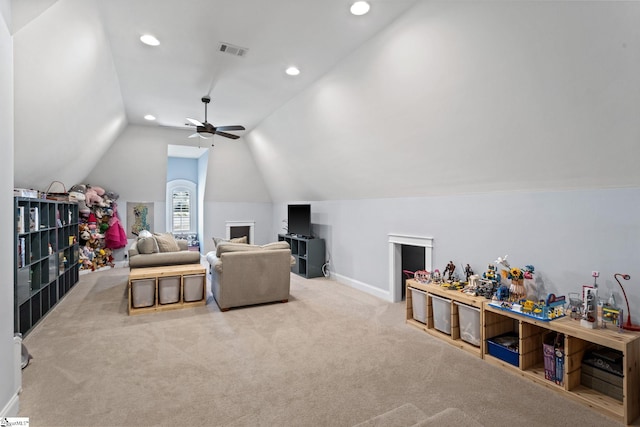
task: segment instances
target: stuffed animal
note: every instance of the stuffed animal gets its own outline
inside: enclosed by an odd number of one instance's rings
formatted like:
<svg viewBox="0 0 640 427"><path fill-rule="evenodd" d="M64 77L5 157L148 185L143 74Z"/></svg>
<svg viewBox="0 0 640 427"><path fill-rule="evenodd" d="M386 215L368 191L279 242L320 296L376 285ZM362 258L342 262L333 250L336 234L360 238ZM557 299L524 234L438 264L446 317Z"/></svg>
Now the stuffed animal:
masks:
<svg viewBox="0 0 640 427"><path fill-rule="evenodd" d="M84 246L88 240L90 240L91 235L90 230L87 223L82 223L80 224L79 225L79 232L80 242L81 246Z"/></svg>
<svg viewBox="0 0 640 427"><path fill-rule="evenodd" d="M86 205L90 208L94 206L107 207L103 199L98 192L99 189L104 195L104 190L99 187L95 187L87 186L85 194L85 201Z"/></svg>
<svg viewBox="0 0 640 427"><path fill-rule="evenodd" d="M99 233L104 235L109 228L109 224L104 222L101 222L99 226Z"/></svg>
<svg viewBox="0 0 640 427"><path fill-rule="evenodd" d="M107 198L112 201L112 202L117 200L119 198L119 194L115 192L111 191L107 191L103 196L105 198Z"/></svg>
<svg viewBox="0 0 640 427"><path fill-rule="evenodd" d="M89 230L95 230L97 227L97 219L95 215L96 214L91 213L88 218L87 223Z"/></svg>
<svg viewBox="0 0 640 427"><path fill-rule="evenodd" d="M86 246L82 246L79 257L82 262L82 268L85 269L92 269L93 264L94 252L92 248L88 245L84 245Z"/></svg>
<svg viewBox="0 0 640 427"><path fill-rule="evenodd" d="M104 239L104 234L100 233L98 233L98 230L93 230L91 233L91 237L90 239L100 240Z"/></svg>
<svg viewBox="0 0 640 427"><path fill-rule="evenodd" d="M90 212L90 210L86 203L86 186L82 184L77 184L70 189L69 194L70 200L74 200L78 202L79 213L84 216L88 215Z"/></svg>
<svg viewBox="0 0 640 427"><path fill-rule="evenodd" d="M98 186L88 185L87 187L92 189L101 197L103 197L105 194L106 193L104 189L103 188Z"/></svg>
<svg viewBox="0 0 640 427"><path fill-rule="evenodd" d="M84 196L86 191L86 186L82 184L77 184L72 187L69 191L70 198L73 197L84 200Z"/></svg>

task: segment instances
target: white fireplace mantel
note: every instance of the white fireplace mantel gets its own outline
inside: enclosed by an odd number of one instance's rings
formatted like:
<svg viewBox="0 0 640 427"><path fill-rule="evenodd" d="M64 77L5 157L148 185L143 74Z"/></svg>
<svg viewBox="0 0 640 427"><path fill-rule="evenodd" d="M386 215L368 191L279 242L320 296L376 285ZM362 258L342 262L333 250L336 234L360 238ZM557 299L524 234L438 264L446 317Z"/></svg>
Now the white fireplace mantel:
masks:
<svg viewBox="0 0 640 427"><path fill-rule="evenodd" d="M388 234L389 249L389 276L390 292L393 302L400 302L402 299L402 284L400 270L402 265L401 256L402 250L402 245L425 247L425 269L432 272L432 265L433 237L423 237L394 234Z"/></svg>
<svg viewBox="0 0 640 427"><path fill-rule="evenodd" d="M249 227L249 241L251 244L255 244L254 231L255 221L226 221L226 239L229 240L231 235L231 228L236 227Z"/></svg>

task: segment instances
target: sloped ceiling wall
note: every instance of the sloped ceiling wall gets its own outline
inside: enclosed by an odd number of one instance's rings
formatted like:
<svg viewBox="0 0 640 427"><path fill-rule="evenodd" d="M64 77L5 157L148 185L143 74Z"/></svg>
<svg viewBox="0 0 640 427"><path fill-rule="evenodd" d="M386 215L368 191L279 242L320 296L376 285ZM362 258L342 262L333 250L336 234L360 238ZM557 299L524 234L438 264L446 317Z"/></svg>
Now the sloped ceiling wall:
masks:
<svg viewBox="0 0 640 427"><path fill-rule="evenodd" d="M640 2L466 2L421 2L387 29L342 62L312 88L277 111L246 137L274 201L376 198L495 191L620 187L640 186L640 169L636 164L640 150L640 25Z"/></svg>
<svg viewBox="0 0 640 427"><path fill-rule="evenodd" d="M43 13L59 0L11 0L12 31L13 35L30 22Z"/></svg>
<svg viewBox="0 0 640 427"><path fill-rule="evenodd" d="M69 186L82 181L94 167L126 124L123 104L109 46L94 0L60 0L54 3L39 1L43 7L36 12L29 12L14 33L15 147L15 187L45 189L54 178Z"/></svg>

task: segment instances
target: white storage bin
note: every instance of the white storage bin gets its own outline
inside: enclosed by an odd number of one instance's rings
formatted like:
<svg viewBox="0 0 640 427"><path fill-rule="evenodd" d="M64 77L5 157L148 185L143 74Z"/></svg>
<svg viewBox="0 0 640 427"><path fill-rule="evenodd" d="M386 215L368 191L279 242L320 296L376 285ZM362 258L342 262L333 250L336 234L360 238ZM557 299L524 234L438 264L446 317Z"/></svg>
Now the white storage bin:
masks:
<svg viewBox="0 0 640 427"><path fill-rule="evenodd" d="M454 301L458 308L458 314L460 334L461 339L475 346L480 346L481 341L480 322L480 309L475 307L470 306Z"/></svg>
<svg viewBox="0 0 640 427"><path fill-rule="evenodd" d="M167 276L163 277L158 277L158 296L160 304L166 304L175 303L179 302L180 298L180 276Z"/></svg>
<svg viewBox="0 0 640 427"><path fill-rule="evenodd" d="M183 276L183 288L184 295L183 297L185 302L189 302L200 301L204 299L205 279L205 274L196 274L194 275L187 275Z"/></svg>
<svg viewBox="0 0 640 427"><path fill-rule="evenodd" d="M430 295L432 302L432 306L434 325L435 329L450 335L451 333L451 300L433 295Z"/></svg>
<svg viewBox="0 0 640 427"><path fill-rule="evenodd" d="M412 299L413 319L422 323L426 325L426 292L414 288L408 287L409 291L411 291Z"/></svg>
<svg viewBox="0 0 640 427"><path fill-rule="evenodd" d="M156 285L155 278L150 278L146 279L131 280L132 306L135 308L149 307L155 305L155 297Z"/></svg>

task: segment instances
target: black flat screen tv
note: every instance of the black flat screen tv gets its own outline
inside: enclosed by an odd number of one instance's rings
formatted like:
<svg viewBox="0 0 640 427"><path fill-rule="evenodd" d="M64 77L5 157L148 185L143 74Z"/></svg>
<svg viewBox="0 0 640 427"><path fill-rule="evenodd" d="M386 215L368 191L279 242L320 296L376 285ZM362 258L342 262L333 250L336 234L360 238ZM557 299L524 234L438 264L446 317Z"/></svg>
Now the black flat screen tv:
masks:
<svg viewBox="0 0 640 427"><path fill-rule="evenodd" d="M289 234L311 238L311 207L308 203L304 205L288 205L288 230Z"/></svg>

